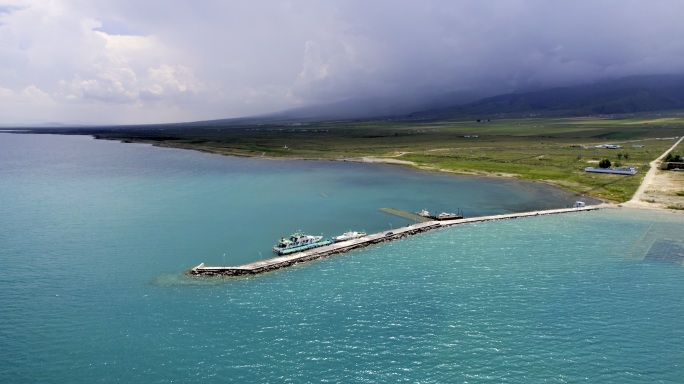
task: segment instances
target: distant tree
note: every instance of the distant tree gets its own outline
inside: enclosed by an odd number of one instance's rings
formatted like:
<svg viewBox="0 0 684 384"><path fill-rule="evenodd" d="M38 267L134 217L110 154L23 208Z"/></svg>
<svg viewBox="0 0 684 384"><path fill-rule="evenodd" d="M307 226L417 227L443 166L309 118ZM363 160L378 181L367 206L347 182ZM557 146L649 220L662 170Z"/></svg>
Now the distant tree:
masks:
<svg viewBox="0 0 684 384"><path fill-rule="evenodd" d="M674 155L670 153L665 157L664 161L667 162L683 162L682 156L680 155Z"/></svg>
<svg viewBox="0 0 684 384"><path fill-rule="evenodd" d="M622 163L618 161L616 161L613 165L616 167L621 167L622 165Z"/></svg>
<svg viewBox="0 0 684 384"><path fill-rule="evenodd" d="M623 156L625 160L629 159L629 154L624 154Z"/></svg>
<svg viewBox="0 0 684 384"><path fill-rule="evenodd" d="M479 119L477 119L477 122L481 122L481 120Z"/></svg>
<svg viewBox="0 0 684 384"><path fill-rule="evenodd" d="M618 152L617 157L618 159L622 159L623 158L623 154L619 153Z"/></svg>
<svg viewBox="0 0 684 384"><path fill-rule="evenodd" d="M604 159L599 162L599 167L602 168L609 168L611 167L611 163L609 159Z"/></svg>

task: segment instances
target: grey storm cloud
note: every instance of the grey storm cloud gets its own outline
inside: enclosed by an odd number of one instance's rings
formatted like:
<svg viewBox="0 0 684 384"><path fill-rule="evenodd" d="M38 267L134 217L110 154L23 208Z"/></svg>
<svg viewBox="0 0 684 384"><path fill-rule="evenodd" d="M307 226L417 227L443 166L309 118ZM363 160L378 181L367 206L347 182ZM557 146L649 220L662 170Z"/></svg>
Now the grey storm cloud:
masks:
<svg viewBox="0 0 684 384"><path fill-rule="evenodd" d="M684 73L684 3L680 0L639 1L633 0L580 1L502 0L458 1L256 1L250 2L105 0L101 1L57 0L51 1L20 0L0 2L0 117L7 122L28 122L32 119L105 123L171 122L244 116L309 105L368 97L427 96L456 91L475 91L486 95L518 90L577 84L640 74Z"/></svg>

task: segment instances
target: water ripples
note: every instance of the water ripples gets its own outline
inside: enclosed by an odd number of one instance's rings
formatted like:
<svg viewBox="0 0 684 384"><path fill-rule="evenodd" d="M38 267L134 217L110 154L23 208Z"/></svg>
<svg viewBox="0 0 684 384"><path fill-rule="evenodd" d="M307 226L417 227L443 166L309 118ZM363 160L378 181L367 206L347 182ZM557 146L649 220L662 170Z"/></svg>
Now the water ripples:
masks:
<svg viewBox="0 0 684 384"><path fill-rule="evenodd" d="M681 382L684 351L684 272L681 265L643 258L661 238L676 243L684 238L682 216L639 212L605 211L501 221L445 229L256 276L227 279L194 279L177 274L210 254L221 255L216 239L229 238L224 228L241 227L246 249L264 241L250 236L256 226L242 220L235 225L225 212L242 217L249 212L231 204L217 205L218 198L236 197L237 180L247 174L252 187L266 191L240 200L251 210L265 204L269 213L282 193L299 195L296 205L315 197L319 208L358 206L358 192L381 201L385 195L372 175L345 171L336 164L341 177L362 187L341 186L325 200L306 183L289 186L287 191L267 187L275 172L310 181L321 165L284 166L235 160L242 166L230 168L223 159L206 155L97 142L89 153L97 167L52 167L53 157L45 161L49 176L29 178L40 166L1 175L14 178L11 184L0 178L0 226L0 375L3 383L48 382L406 382L599 382L604 383ZM428 176L433 186L443 187L433 198L453 198L452 181ZM409 171L383 175L389 186L397 185L394 179L423 180ZM350 223L366 220L353 212L342 218ZM107 158L105 149L118 145L117 156ZM324 225L340 225L337 217L328 217ZM406 202L403 190L391 198ZM363 212L376 209L374 201Z"/></svg>

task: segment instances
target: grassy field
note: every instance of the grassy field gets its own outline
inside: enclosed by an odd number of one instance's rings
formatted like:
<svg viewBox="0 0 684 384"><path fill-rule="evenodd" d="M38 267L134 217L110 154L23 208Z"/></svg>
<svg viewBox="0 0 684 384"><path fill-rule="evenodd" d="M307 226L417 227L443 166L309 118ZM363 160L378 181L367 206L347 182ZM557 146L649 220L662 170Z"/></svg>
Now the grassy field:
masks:
<svg viewBox="0 0 684 384"><path fill-rule="evenodd" d="M472 121L443 121L425 122L388 120L371 122L345 121L311 123L307 125L273 124L234 126L206 123L187 126L153 126L71 129L40 129L41 133L92 134L100 138L152 143L156 145L200 150L218 154L289 159L345 159L368 157L406 161L403 165L428 171L510 177L551 183L577 193L586 194L618 202L629 200L638 187L645 172L644 165L656 158L675 142L661 139L684 135L684 115L643 114L639 116L544 119L503 119L477 123ZM634 176L584 173L584 167L597 165L605 157L624 166L640 167L640 172ZM608 143L622 145L622 149L592 149L571 147L576 144L588 146ZM637 149L631 145L644 145Z"/></svg>

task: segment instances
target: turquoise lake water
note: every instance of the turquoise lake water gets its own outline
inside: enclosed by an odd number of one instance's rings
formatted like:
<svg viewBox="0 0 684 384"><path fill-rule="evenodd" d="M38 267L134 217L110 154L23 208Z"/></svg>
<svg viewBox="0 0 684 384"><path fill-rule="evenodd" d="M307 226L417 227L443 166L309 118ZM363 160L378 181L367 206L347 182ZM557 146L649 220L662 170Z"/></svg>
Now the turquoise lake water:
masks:
<svg viewBox="0 0 684 384"><path fill-rule="evenodd" d="M376 210L384 206L413 212L425 208L435 211L462 209L467 217L565 206L575 200L572 194L540 184L423 173L392 166L333 162L301 162L230 158L187 151L95 140L81 136L17 135L0 133L0 375L2 383L181 382L516 382L605 382L623 383L684 382L684 274L678 254L684 254L684 215L612 210L485 223L441 230L258 276L229 279L191 279L181 272L202 262L215 265L244 263L271 256L270 247L279 237L296 229L332 236L350 229L374 232L410 222Z"/></svg>

